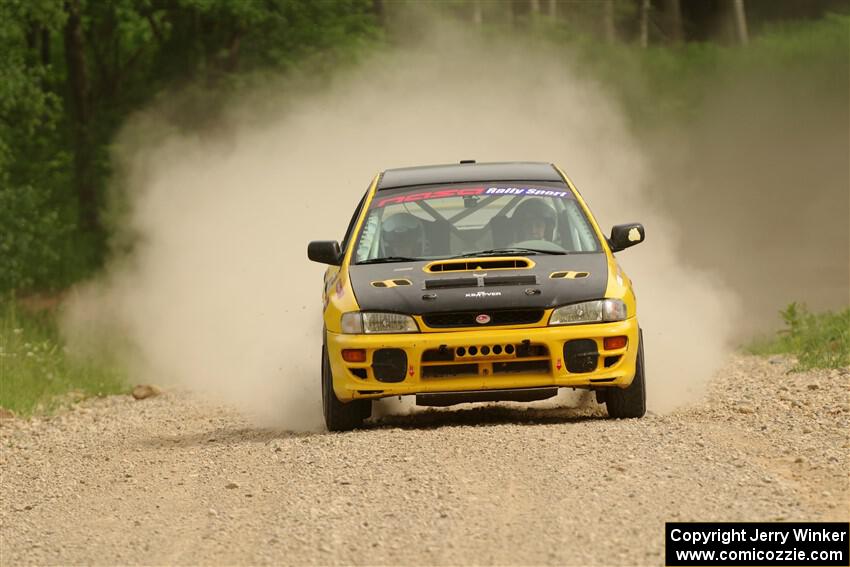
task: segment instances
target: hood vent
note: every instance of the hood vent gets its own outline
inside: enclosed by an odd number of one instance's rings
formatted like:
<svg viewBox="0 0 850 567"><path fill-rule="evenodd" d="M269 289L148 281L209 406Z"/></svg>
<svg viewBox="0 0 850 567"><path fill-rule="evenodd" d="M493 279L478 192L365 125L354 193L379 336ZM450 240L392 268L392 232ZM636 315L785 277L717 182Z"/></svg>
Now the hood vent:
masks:
<svg viewBox="0 0 850 567"><path fill-rule="evenodd" d="M431 263L425 267L425 271L433 273L482 270L505 269L527 269L533 267L534 264L529 260L525 258L494 258L490 259L468 259L450 260Z"/></svg>
<svg viewBox="0 0 850 567"><path fill-rule="evenodd" d="M536 276L530 275L493 275L495 276L445 278L425 280L425 289L436 289L459 288L478 287L499 286L522 285L537 285L537 280Z"/></svg>
<svg viewBox="0 0 850 567"><path fill-rule="evenodd" d="M401 286L407 286L412 285L412 281L405 279L389 279L391 280L375 281L371 282L371 286L379 288L385 288Z"/></svg>
<svg viewBox="0 0 850 567"><path fill-rule="evenodd" d="M551 279L579 279L588 277L590 275L589 272L563 271L553 272L550 276Z"/></svg>

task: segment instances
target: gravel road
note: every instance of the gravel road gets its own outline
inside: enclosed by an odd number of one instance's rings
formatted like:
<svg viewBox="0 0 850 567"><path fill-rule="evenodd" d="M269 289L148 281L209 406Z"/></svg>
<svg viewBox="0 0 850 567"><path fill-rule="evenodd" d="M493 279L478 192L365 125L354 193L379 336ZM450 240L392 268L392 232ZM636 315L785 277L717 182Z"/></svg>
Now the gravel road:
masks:
<svg viewBox="0 0 850 567"><path fill-rule="evenodd" d="M517 564L624 565L663 564L663 526L665 521L849 520L848 453L850 369L789 374L791 359L735 356L712 383L708 400L699 406L670 415L610 422L590 399L582 407L540 410L487 407L382 419L365 430L340 434L318 433L298 434L254 428L235 412L173 392L138 402L127 396L86 401L51 419L5 421L0 428L0 542L1 564Z"/></svg>

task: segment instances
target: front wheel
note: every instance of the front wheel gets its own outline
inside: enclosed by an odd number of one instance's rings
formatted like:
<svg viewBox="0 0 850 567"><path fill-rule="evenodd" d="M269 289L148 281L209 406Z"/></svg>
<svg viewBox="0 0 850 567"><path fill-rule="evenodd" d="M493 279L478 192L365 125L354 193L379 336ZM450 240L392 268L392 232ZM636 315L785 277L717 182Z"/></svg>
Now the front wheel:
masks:
<svg viewBox="0 0 850 567"><path fill-rule="evenodd" d="M355 400L348 403L340 402L333 389L333 378L326 347L324 344L322 350L322 367L321 371L322 391L323 413L326 426L329 431L348 431L362 425L363 420L371 416L371 400Z"/></svg>
<svg viewBox="0 0 850 567"><path fill-rule="evenodd" d="M639 418L644 416L646 411L646 401L643 340L641 331L639 337L639 348L636 363L636 373L631 385L625 389L615 388L606 389L604 397L609 417L615 418Z"/></svg>

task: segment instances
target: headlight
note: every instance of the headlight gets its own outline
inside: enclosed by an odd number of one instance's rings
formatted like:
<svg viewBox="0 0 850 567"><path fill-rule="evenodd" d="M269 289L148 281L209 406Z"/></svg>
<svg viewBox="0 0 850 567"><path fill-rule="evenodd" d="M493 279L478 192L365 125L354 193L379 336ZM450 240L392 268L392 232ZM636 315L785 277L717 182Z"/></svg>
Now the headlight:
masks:
<svg viewBox="0 0 850 567"><path fill-rule="evenodd" d="M401 333L419 332L418 327L414 319L407 315L392 313L360 312L350 312L342 315L341 320L342 332L348 334Z"/></svg>
<svg viewBox="0 0 850 567"><path fill-rule="evenodd" d="M624 302L618 299L604 299L563 306L554 310L549 321L549 325L559 325L618 321L627 319L627 308Z"/></svg>

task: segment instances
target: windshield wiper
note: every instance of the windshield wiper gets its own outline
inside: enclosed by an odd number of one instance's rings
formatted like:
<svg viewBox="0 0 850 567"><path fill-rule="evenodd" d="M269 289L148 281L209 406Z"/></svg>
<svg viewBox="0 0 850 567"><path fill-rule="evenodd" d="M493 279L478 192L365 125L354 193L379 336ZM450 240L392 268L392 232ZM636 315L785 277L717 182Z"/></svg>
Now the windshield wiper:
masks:
<svg viewBox="0 0 850 567"><path fill-rule="evenodd" d="M358 265L369 264L388 263L397 262L414 261L418 261L422 259L418 258L398 256L390 256L384 257L374 258L358 262Z"/></svg>
<svg viewBox="0 0 850 567"><path fill-rule="evenodd" d="M541 249L518 247L509 247L507 248L502 248L483 250L454 256L451 258L464 258L480 256L489 256L507 254L524 254L529 255L540 254L563 255L568 252Z"/></svg>

